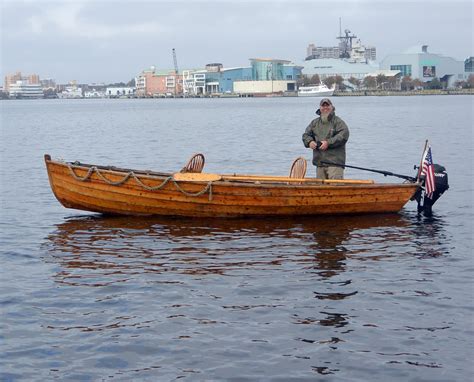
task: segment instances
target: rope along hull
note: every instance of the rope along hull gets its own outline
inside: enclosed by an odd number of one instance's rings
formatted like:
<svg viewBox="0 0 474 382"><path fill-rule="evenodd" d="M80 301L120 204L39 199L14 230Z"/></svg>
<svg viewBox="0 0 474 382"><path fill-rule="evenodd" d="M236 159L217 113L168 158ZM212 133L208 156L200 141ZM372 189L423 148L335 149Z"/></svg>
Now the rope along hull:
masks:
<svg viewBox="0 0 474 382"><path fill-rule="evenodd" d="M280 177L250 176L220 176L210 181L185 181L175 180L171 174L137 171L55 161L45 154L45 160L51 187L55 196L65 207L107 214L132 215L150 215L204 217L279 216L302 215L349 214L398 212L410 199L419 187L419 183L385 184L359 180L330 181L325 183L317 179L307 179L297 180Z"/></svg>

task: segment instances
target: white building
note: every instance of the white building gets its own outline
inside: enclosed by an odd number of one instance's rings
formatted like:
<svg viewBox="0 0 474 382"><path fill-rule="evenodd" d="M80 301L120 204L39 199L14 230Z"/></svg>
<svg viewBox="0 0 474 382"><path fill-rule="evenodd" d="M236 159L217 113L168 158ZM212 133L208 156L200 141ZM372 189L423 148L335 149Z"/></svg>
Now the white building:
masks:
<svg viewBox="0 0 474 382"><path fill-rule="evenodd" d="M12 98L19 98L32 99L43 98L44 94L42 89L41 84L31 84L27 81L20 80L22 81L17 81L13 84L10 84L9 89L9 96Z"/></svg>
<svg viewBox="0 0 474 382"><path fill-rule="evenodd" d="M380 68L374 63L349 62L348 60L331 58L333 59L314 59L301 62L302 70L302 74L308 77L318 74L321 79L338 75L345 79L353 77L363 81L366 75Z"/></svg>
<svg viewBox="0 0 474 382"><path fill-rule="evenodd" d="M94 90L86 91L84 94L84 98L105 98L105 93L104 91L100 91L93 89Z"/></svg>
<svg viewBox="0 0 474 382"><path fill-rule="evenodd" d="M193 96L203 94L201 95L207 94L206 89L206 76L207 70L183 70L183 92L184 96ZM217 90L219 84L217 81Z"/></svg>
<svg viewBox="0 0 474 382"><path fill-rule="evenodd" d="M61 92L57 94L59 98L64 99L68 99L83 98L82 90L83 89L74 85L73 85L71 86L67 86L64 91Z"/></svg>
<svg viewBox="0 0 474 382"><path fill-rule="evenodd" d="M441 81L446 83L448 88L453 87L455 83L466 79L464 65L464 61L458 61L450 57L428 52L428 45L421 45L409 49L403 53L390 55L384 58L380 63L380 69L399 70L402 76L408 76L414 79L418 79L424 82L429 82L436 77Z"/></svg>
<svg viewBox="0 0 474 382"><path fill-rule="evenodd" d="M107 87L105 93L106 97L113 98L125 97L129 97L134 95L135 89L132 87Z"/></svg>
<svg viewBox="0 0 474 382"><path fill-rule="evenodd" d="M264 94L283 93L291 90L292 92L296 87L296 80L259 80L257 81L234 81L234 92L238 94Z"/></svg>

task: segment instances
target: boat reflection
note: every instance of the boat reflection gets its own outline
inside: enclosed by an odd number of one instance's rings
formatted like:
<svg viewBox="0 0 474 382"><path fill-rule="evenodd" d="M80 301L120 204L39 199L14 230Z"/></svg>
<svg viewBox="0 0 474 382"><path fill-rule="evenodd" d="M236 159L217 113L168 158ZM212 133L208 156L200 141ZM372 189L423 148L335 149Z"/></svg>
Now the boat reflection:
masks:
<svg viewBox="0 0 474 382"><path fill-rule="evenodd" d="M292 266L326 279L344 272L348 255L368 257L376 260L384 256L382 251L367 250L382 245L390 245L411 235L411 221L402 215L388 214L384 215L351 216L312 218L244 219L193 219L154 217L146 218L124 217L105 217L98 215L72 218L56 226L55 230L45 239L44 248L47 253L47 261L58 263L61 268L57 281L71 283L79 282L87 275L95 280L93 285L107 285L139 274L156 273L165 274L204 275L213 274L228 275L237 270L260 270L273 267Z"/></svg>

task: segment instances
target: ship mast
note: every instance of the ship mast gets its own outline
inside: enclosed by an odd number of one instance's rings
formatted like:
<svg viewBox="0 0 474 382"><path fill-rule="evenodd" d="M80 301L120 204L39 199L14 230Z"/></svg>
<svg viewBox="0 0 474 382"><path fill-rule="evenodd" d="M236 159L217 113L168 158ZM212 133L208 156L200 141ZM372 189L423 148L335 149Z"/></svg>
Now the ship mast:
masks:
<svg viewBox="0 0 474 382"><path fill-rule="evenodd" d="M347 29L344 30L345 36L342 35L341 28L341 18L339 18L339 37L336 38L340 40L339 48L340 46L340 58L350 58L351 56L352 44L352 40L358 37L354 35L351 35L351 31Z"/></svg>

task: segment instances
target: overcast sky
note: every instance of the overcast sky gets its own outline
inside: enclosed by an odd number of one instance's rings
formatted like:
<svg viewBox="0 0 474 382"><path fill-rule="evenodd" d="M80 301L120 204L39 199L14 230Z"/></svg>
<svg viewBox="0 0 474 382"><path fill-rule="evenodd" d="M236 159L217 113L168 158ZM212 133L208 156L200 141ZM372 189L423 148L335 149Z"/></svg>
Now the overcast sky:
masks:
<svg viewBox="0 0 474 382"><path fill-rule="evenodd" d="M348 29L362 40L362 44L376 46L378 61L389 54L402 52L414 45L427 44L431 52L443 54L461 60L474 55L473 40L473 0L420 1L336 1L332 0L294 1L225 1L143 1L78 0L74 1L18 0L0 0L1 24L1 77L19 71L25 74L39 74L41 78L54 78L58 84L76 80L80 83L126 82L151 65L161 69L173 68L172 48L176 49L179 69L199 68L210 62L221 62L225 67L248 66L250 57L259 57L285 59L298 63L304 60L309 42L321 46L336 46L339 32L339 18L342 18L342 29Z"/></svg>

